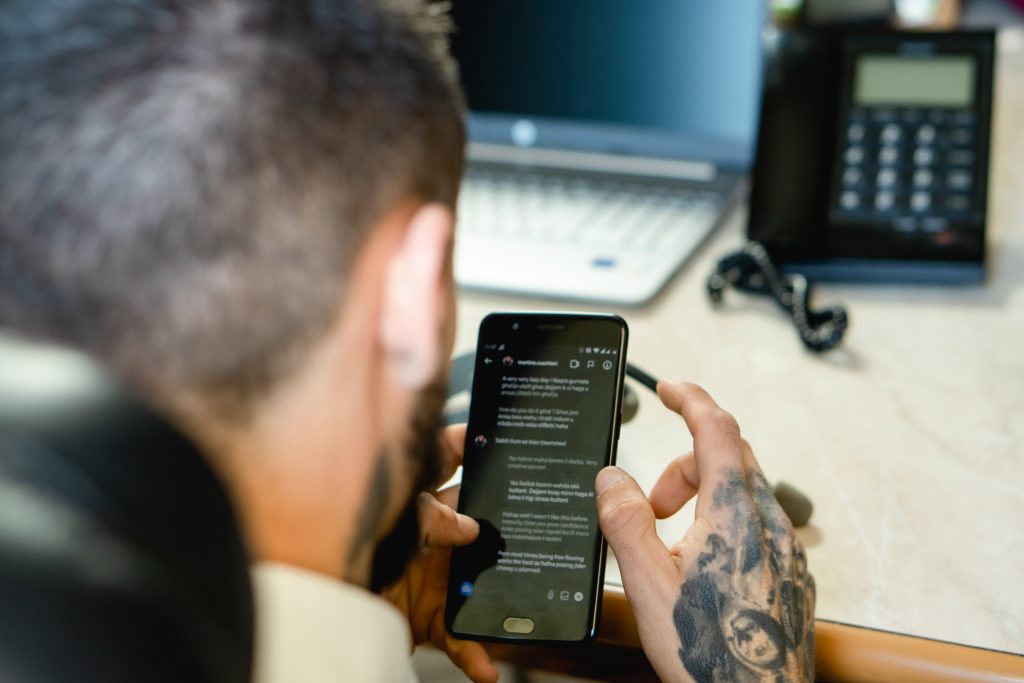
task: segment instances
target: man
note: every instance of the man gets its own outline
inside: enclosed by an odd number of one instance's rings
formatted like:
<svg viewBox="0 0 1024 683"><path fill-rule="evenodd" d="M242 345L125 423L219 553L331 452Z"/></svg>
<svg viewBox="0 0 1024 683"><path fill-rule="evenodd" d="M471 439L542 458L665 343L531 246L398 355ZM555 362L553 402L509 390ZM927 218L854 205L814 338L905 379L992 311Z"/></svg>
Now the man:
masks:
<svg viewBox="0 0 1024 683"><path fill-rule="evenodd" d="M454 328L451 260L455 205L463 159L462 103L447 49L444 17L414 0L150 0L26 0L5 3L0 12L0 324L81 348L104 360L202 447L230 493L256 564L257 676L265 680L402 680L409 677L409 641L438 644L474 681L493 681L497 672L480 644L455 641L443 631L443 601L448 548L475 539L477 523L454 513L455 491L433 491L459 465L464 430L436 434ZM813 676L813 585L803 552L733 419L693 384L660 383L659 394L666 407L681 414L693 437L693 452L671 463L648 498L624 470L607 467L595 481L600 524L617 557L646 653L661 678L669 680L810 680ZM698 519L683 539L669 550L655 534L654 517L671 515L696 494Z"/></svg>

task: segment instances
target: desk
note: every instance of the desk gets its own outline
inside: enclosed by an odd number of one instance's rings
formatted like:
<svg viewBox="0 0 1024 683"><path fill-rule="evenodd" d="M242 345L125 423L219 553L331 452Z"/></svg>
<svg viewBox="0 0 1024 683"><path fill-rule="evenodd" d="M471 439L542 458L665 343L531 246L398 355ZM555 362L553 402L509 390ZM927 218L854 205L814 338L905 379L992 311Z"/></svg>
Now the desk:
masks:
<svg viewBox="0 0 1024 683"><path fill-rule="evenodd" d="M830 286L817 290L818 301L840 300L849 307L851 324L843 349L818 358L804 351L788 321L769 303L729 292L723 311L710 309L703 282L719 255L742 244L746 212L740 207L654 303L642 309L616 311L631 324L629 359L662 378L684 378L701 384L739 420L770 480L786 480L808 494L816 506L810 526L799 531L818 585L818 618L1024 654L1024 32L1015 29L999 35L989 234L990 276L984 287ZM619 461L648 490L669 460L691 448L685 426L643 390L638 418L622 428ZM463 293L459 298L458 353L472 349L479 320L491 310L579 310L581 306ZM692 506L659 526L663 539L675 541L692 521ZM606 579L610 590L620 580L613 562Z"/></svg>

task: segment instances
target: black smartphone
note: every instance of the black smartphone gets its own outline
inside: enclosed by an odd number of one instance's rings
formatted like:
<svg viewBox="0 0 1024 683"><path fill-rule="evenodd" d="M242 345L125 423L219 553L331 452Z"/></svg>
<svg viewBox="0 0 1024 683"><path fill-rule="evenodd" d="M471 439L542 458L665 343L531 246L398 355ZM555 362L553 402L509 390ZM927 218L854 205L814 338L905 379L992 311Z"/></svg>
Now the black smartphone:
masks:
<svg viewBox="0 0 1024 683"><path fill-rule="evenodd" d="M470 545L453 549L446 607L446 626L452 635L465 639L569 644L585 642L596 635L607 549L597 523L594 484L597 471L615 461L619 427L628 335L626 321L611 314L499 313L486 316L480 327L473 381L458 511L480 522L480 537Z"/></svg>

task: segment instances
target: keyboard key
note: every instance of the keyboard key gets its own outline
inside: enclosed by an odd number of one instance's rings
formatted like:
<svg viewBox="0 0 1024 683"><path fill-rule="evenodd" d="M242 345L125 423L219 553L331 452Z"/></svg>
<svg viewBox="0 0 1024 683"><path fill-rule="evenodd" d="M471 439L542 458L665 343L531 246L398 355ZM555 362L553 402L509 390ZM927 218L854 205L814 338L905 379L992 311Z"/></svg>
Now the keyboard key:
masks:
<svg viewBox="0 0 1024 683"><path fill-rule="evenodd" d="M913 211L918 212L927 211L931 206L932 197L930 193L918 191L913 193L910 200L910 207Z"/></svg>
<svg viewBox="0 0 1024 683"><path fill-rule="evenodd" d="M952 130L949 134L949 140L952 144L957 145L964 146L972 144L974 140L974 132L969 128L960 128Z"/></svg>
<svg viewBox="0 0 1024 683"><path fill-rule="evenodd" d="M899 150L895 147L890 146L888 147L883 147L879 153L879 164L890 166L897 163L899 159Z"/></svg>
<svg viewBox="0 0 1024 683"><path fill-rule="evenodd" d="M901 216L893 219L892 225L897 231L907 233L916 232L918 227L918 219L913 217L905 216Z"/></svg>
<svg viewBox="0 0 1024 683"><path fill-rule="evenodd" d="M951 113L950 119L957 124L964 125L973 125L976 121L976 113L972 110L967 109L963 110L959 110Z"/></svg>
<svg viewBox="0 0 1024 683"><path fill-rule="evenodd" d="M946 177L946 186L953 190L966 190L971 187L973 180L972 174L968 171L960 169L949 171Z"/></svg>
<svg viewBox="0 0 1024 683"><path fill-rule="evenodd" d="M952 194L947 196L945 202L947 208L951 211L967 211L970 207L970 199L967 195L961 194Z"/></svg>
<svg viewBox="0 0 1024 683"><path fill-rule="evenodd" d="M859 208L861 203L858 193L851 191L844 191L840 196L839 201L841 208L848 210L855 210Z"/></svg>
<svg viewBox="0 0 1024 683"><path fill-rule="evenodd" d="M886 123L898 121L898 115L895 109L879 107L870 110L870 117L874 122L883 124Z"/></svg>
<svg viewBox="0 0 1024 683"><path fill-rule="evenodd" d="M902 130L899 125L892 123L882 127L880 135L881 142L885 145L894 145L899 142L902 136Z"/></svg>
<svg viewBox="0 0 1024 683"><path fill-rule="evenodd" d="M889 189L895 186L897 181L897 172L891 168L883 168L877 173L876 180L876 184L881 188Z"/></svg>
<svg viewBox="0 0 1024 683"><path fill-rule="evenodd" d="M932 233L944 231L949 227L949 223L948 219L938 216L933 216L922 219L922 228L924 231Z"/></svg>
<svg viewBox="0 0 1024 683"><path fill-rule="evenodd" d="M887 211L892 209L895 204L895 195L892 191L884 190L876 193L874 201L875 208L880 211Z"/></svg>
<svg viewBox="0 0 1024 683"><path fill-rule="evenodd" d="M956 150L948 153L947 157L947 161L950 165L965 166L973 164L975 160L975 155L973 151L967 150Z"/></svg>
<svg viewBox="0 0 1024 683"><path fill-rule="evenodd" d="M901 121L905 124L915 124L920 123L923 118L923 114L921 110L916 108L909 108L901 110Z"/></svg>

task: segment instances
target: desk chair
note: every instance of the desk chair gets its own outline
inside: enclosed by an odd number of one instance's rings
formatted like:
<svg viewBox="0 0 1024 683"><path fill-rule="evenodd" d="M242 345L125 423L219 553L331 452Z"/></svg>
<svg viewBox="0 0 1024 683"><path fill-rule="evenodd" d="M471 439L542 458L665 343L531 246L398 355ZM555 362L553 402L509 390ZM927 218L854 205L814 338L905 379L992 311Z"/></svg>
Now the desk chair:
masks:
<svg viewBox="0 0 1024 683"><path fill-rule="evenodd" d="M8 683L159 681L238 682L250 680L253 643L253 609L246 551L225 491L196 448L118 385L103 369L81 355L0 334L0 679Z"/></svg>

